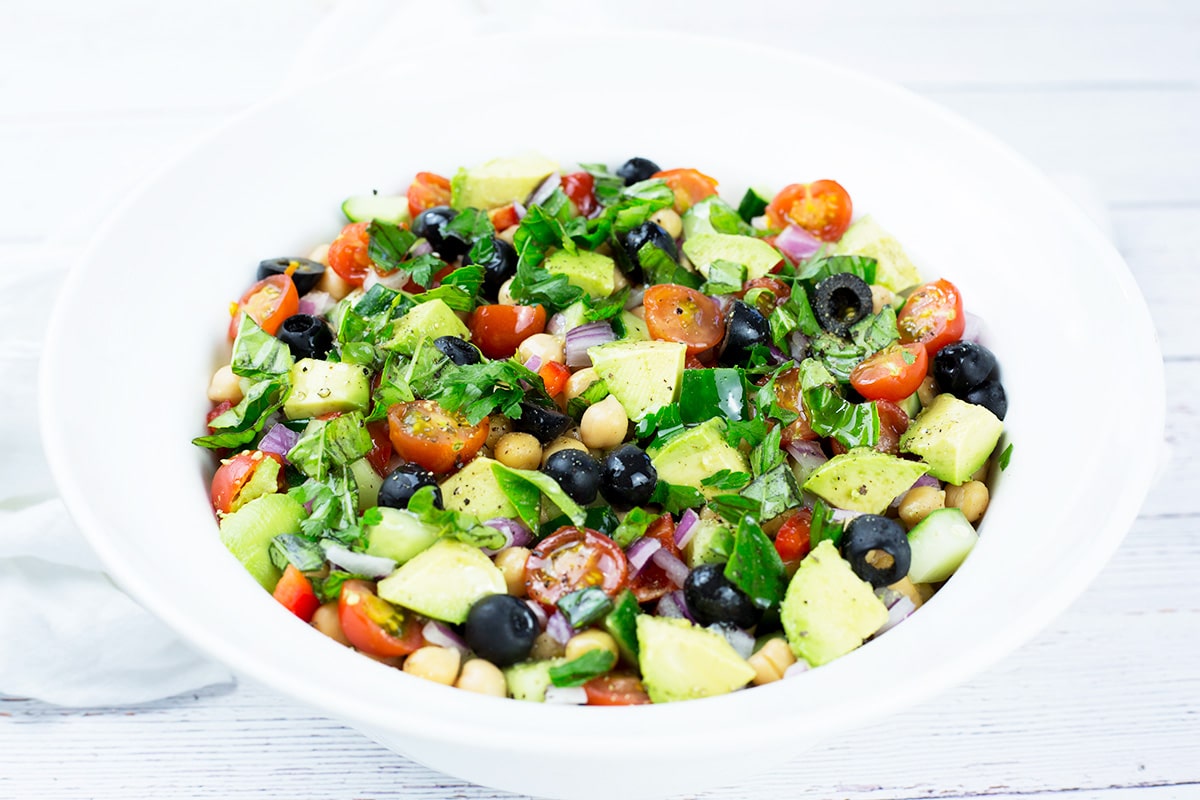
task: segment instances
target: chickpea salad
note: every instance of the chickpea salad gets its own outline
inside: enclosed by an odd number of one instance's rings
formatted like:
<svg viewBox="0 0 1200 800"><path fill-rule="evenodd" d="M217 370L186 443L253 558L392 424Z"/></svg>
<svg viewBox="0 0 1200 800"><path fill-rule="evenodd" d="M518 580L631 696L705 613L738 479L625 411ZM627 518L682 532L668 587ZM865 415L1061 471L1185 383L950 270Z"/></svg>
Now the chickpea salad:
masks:
<svg viewBox="0 0 1200 800"><path fill-rule="evenodd" d="M418 172L404 195L366 194L342 203L347 223L332 241L301 257L264 259L253 283L230 309L231 356L209 383L208 434L193 440L219 458L210 492L223 543L285 608L339 643L412 675L470 691L542 703L625 705L701 698L780 680L833 661L893 627L922 605L968 558L989 499L988 471L1006 467L1012 447L1000 448L1007 402L996 362L954 283L924 282L898 242L869 216L854 217L850 194L832 179L747 191L736 206L720 196L717 181L693 168L666 168L638 156L617 167L585 163L572 170L537 155L461 168L453 178Z"/></svg>

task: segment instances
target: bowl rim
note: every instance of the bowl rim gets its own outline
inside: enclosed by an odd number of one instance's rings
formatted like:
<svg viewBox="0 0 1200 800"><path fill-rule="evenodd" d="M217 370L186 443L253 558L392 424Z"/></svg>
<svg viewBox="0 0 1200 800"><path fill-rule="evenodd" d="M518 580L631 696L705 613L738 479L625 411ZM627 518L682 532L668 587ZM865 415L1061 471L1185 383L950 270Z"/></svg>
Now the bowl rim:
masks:
<svg viewBox="0 0 1200 800"><path fill-rule="evenodd" d="M610 753L632 753L645 747L638 736L623 737L630 713L642 714L653 729L669 724L681 731L697 712L724 714L731 733L760 730L781 695L782 683L693 702L642 707L640 711L588 708L588 726L574 725L583 718L576 708L506 701L430 686L434 702L418 703L412 716L381 717L379 700L317 683L309 675L284 670L281 662L240 651L192 619L188 609L164 594L162 582L128 568L121 558L118 532L110 530L74 463L72 445L55 425L61 387L68 376L55 369L69 343L69 308L80 301L79 286L91 261L116 224L155 185L215 141L280 104L339 81L363 68L357 65L268 98L239 113L191 143L143 179L108 215L64 280L49 321L39 378L40 427L47 458L67 507L116 583L198 648L243 674L350 723L431 739L495 747L494 734L499 727L554 724L559 734L538 745L548 752L576 752L582 747L603 747ZM1151 432L1142 451L1122 454L1130 468L1120 501L1110 509L1109 523L1033 602L1016 607L987 640L970 649L959 649L896 692L876 687L832 714L820 709L823 732L844 729L921 701L986 667L1042 629L1078 595L1116 549L1138 511L1153 480L1165 415L1165 390L1161 357L1147 360L1141 390L1147 402L1141 430ZM740 57L761 57L763 53L835 76L843 83L896 99L962 135L1019 174L1084 235L1118 291L1135 300L1125 324L1159 352L1150 313L1124 260L1095 224L1048 179L1005 144L946 109L898 85L788 50L692 34L604 33L585 38L712 48ZM472 37L480 47L538 41L535 34L503 33ZM384 62L388 71L418 62L426 47ZM694 741L683 734L664 744L662 754L683 753ZM846 669L862 660L863 648L838 660ZM396 694L411 703L414 693L399 687ZM932 601L955 592L952 581ZM875 650L888 643L886 637L871 644ZM483 723L464 726L464 719Z"/></svg>

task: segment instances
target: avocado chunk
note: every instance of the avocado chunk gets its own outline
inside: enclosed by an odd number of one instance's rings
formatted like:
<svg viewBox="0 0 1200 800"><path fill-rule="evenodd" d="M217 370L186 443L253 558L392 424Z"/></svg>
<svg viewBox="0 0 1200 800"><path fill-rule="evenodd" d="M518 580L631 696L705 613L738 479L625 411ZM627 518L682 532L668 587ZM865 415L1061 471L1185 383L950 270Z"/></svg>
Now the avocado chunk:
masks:
<svg viewBox="0 0 1200 800"><path fill-rule="evenodd" d="M750 236L714 233L701 233L692 238L684 240L683 251L694 267L700 274L707 278L711 264L718 260L726 260L746 267L748 280L763 277L783 259L780 253L771 245L760 239Z"/></svg>
<svg viewBox="0 0 1200 800"><path fill-rule="evenodd" d="M479 548L451 539L442 539L414 557L378 584L378 595L388 601L434 619L457 624L465 622L471 606L484 596L507 593L504 575Z"/></svg>
<svg viewBox="0 0 1200 800"><path fill-rule="evenodd" d="M928 466L928 472L938 479L957 485L965 483L985 463L996 446L1003 431L1003 423L985 407L965 402L948 394L941 394L919 414L902 436L899 445L900 450L920 456Z"/></svg>
<svg viewBox="0 0 1200 800"><path fill-rule="evenodd" d="M856 576L849 563L841 557L830 540L824 540L803 560L791 581L781 605L782 623L793 653L816 668L859 647L864 640L876 632L888 619L887 608L874 593L870 584Z"/></svg>
<svg viewBox="0 0 1200 800"><path fill-rule="evenodd" d="M451 182L451 206L456 209L474 208L487 209L499 207L514 202L524 202L539 185L560 167L557 162L538 155L528 155L515 157L494 159L476 167L460 169Z"/></svg>
<svg viewBox="0 0 1200 800"><path fill-rule="evenodd" d="M328 413L366 410L370 402L369 369L360 365L311 359L301 359L290 368L290 378L291 388L284 402L283 410L287 419L308 419Z"/></svg>
<svg viewBox="0 0 1200 800"><path fill-rule="evenodd" d="M360 513L365 511L377 505L379 491L382 485L382 480L366 458L361 458L348 465L357 485L358 503L358 509Z"/></svg>
<svg viewBox="0 0 1200 800"><path fill-rule="evenodd" d="M245 505L236 512L226 516L220 521L220 537L223 544L245 567L248 572L268 591L272 591L282 574L270 559L269 548L273 539L278 535L297 532L306 514L304 506L285 494L274 493L262 496Z"/></svg>
<svg viewBox="0 0 1200 800"><path fill-rule="evenodd" d="M738 449L728 444L724 438L725 424L721 418L715 417L671 437L662 446L650 452L651 459L659 478L672 484L689 486L698 490L708 499L724 491L715 487L702 486L702 481L724 468L732 472L750 472L750 465Z"/></svg>
<svg viewBox="0 0 1200 800"><path fill-rule="evenodd" d="M389 196L373 194L348 197L342 204L342 211L350 222L378 221L396 224L407 223L411 220L407 196Z"/></svg>
<svg viewBox="0 0 1200 800"><path fill-rule="evenodd" d="M440 484L445 509L471 514L482 521L498 517L517 518L517 510L502 489L491 467L499 462L483 456L477 456L461 470Z"/></svg>
<svg viewBox="0 0 1200 800"><path fill-rule="evenodd" d="M691 624L687 620L663 618L642 615L637 618L637 635L639 647L639 664L645 687L652 701L658 703L700 698L728 693L744 686L754 678L756 672L721 635Z"/></svg>
<svg viewBox="0 0 1200 800"><path fill-rule="evenodd" d="M695 523L696 529L688 543L684 548L684 554L690 568L694 569L699 566L712 563L724 564L728 562L734 543L734 533L726 524L716 519L702 519Z"/></svg>
<svg viewBox="0 0 1200 800"><path fill-rule="evenodd" d="M533 702L544 702L546 691L551 684L550 669L567 662L565 657L545 660L523 662L505 668L503 672L507 685L509 695L515 699Z"/></svg>
<svg viewBox="0 0 1200 800"><path fill-rule="evenodd" d="M943 508L930 513L908 533L912 559L907 577L915 584L943 582L956 572L978 541L978 534L959 508Z"/></svg>
<svg viewBox="0 0 1200 800"><path fill-rule="evenodd" d="M438 540L440 533L439 528L422 523L414 514L406 510L384 507L378 509L383 519L377 524L367 527L365 531L367 543L365 553L390 559L402 566L418 554L429 548Z"/></svg>
<svg viewBox="0 0 1200 800"><path fill-rule="evenodd" d="M423 337L431 341L442 336L451 336L463 339L470 339L470 330L448 305L439 298L415 306L394 324L393 336L383 347L411 355Z"/></svg>
<svg viewBox="0 0 1200 800"><path fill-rule="evenodd" d="M874 258L877 262L875 283L895 292L901 291L921 282L918 270L905 253L899 242L881 227L868 215L853 223L845 232L842 237L830 250L830 254L849 255L859 255Z"/></svg>
<svg viewBox="0 0 1200 800"><path fill-rule="evenodd" d="M604 298L612 294L615 288L615 263L612 258L598 253L582 250L571 253L565 250L556 250L545 262L543 266L551 273L565 275L571 285L578 287L594 298Z"/></svg>
<svg viewBox="0 0 1200 800"><path fill-rule="evenodd" d="M803 484L804 489L820 497L837 508L874 514L882 514L897 496L908 490L927 469L925 464L906 460L867 448L855 448L846 453L837 455L814 470Z"/></svg>
<svg viewBox="0 0 1200 800"><path fill-rule="evenodd" d="M686 346L681 343L649 340L634 342L623 340L587 349L593 366L612 394L622 405L630 419L639 421L652 411L675 401L686 361Z"/></svg>

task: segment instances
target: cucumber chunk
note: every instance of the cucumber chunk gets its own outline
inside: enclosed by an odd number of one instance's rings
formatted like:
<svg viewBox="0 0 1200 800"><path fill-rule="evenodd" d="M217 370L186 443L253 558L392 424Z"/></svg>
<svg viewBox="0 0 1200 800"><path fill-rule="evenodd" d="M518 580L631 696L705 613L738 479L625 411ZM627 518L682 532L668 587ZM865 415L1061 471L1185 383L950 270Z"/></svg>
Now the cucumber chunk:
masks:
<svg viewBox="0 0 1200 800"><path fill-rule="evenodd" d="M342 203L342 211L350 222L378 221L397 224L410 222L410 218L407 197L403 196L372 195L351 196Z"/></svg>
<svg viewBox="0 0 1200 800"><path fill-rule="evenodd" d="M943 508L931 513L908 533L911 555L911 562L908 577L913 583L932 583L945 581L958 569L978 541L978 534L958 508Z"/></svg>

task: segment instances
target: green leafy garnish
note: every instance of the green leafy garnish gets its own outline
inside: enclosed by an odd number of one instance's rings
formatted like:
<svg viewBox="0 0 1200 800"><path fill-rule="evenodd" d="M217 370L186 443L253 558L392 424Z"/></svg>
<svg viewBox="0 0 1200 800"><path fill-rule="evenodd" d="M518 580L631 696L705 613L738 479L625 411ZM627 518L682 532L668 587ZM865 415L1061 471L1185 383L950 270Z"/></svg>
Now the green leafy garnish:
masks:
<svg viewBox="0 0 1200 800"><path fill-rule="evenodd" d="M852 273L869 285L875 282L877 263L876 259L870 257L854 255L834 255L832 256L815 256L807 261L797 274L798 279L817 283L832 275L840 273Z"/></svg>
<svg viewBox="0 0 1200 800"><path fill-rule="evenodd" d="M836 545L840 542L843 531L842 526L831 519L831 509L825 502L818 498L814 503L810 528L810 547L814 548L822 541L828 539Z"/></svg>
<svg viewBox="0 0 1200 800"><path fill-rule="evenodd" d="M374 220L366 228L369 238L368 254L378 271L385 273L394 272L403 266L402 262L418 237L410 231L392 223Z"/></svg>
<svg viewBox="0 0 1200 800"><path fill-rule="evenodd" d="M315 419L309 422L301 437L287 455L288 461L306 476L319 480L324 480L332 467L346 465L364 456L372 449L373 445L361 412L354 411L326 420Z"/></svg>
<svg viewBox="0 0 1200 800"><path fill-rule="evenodd" d="M584 320L588 322L607 320L619 315L623 309L630 291L630 287L624 287L619 291L605 298L595 299L585 294L582 299L584 306Z"/></svg>
<svg viewBox="0 0 1200 800"><path fill-rule="evenodd" d="M998 463L1001 470L1002 471L1006 470L1010 462L1014 444L1010 443L1001 454L998 459Z"/></svg>
<svg viewBox="0 0 1200 800"><path fill-rule="evenodd" d="M586 511L570 498L553 477L539 471L515 469L499 463L492 464L492 470L501 488L518 509L518 514L531 529L536 528L540 514L540 504L529 503L532 496L529 487L544 496L576 525L584 525L586 521Z"/></svg>
<svg viewBox="0 0 1200 800"><path fill-rule="evenodd" d="M469 545L496 549L505 546L507 539L501 531L483 524L474 516L449 509L437 508L433 486L423 486L414 493L408 503L407 510L418 518L424 525L436 528L440 537L456 539Z"/></svg>
<svg viewBox="0 0 1200 800"><path fill-rule="evenodd" d="M476 304L476 297L483 282L485 274L483 267L476 265L468 265L457 269L446 276L438 287L413 297L416 303L422 303L440 299L454 311L473 311Z"/></svg>
<svg viewBox="0 0 1200 800"><path fill-rule="evenodd" d="M594 180L593 194L602 206L610 206L621 198L624 188L624 179L608 170L607 165L598 163L579 164L582 169L591 174Z"/></svg>
<svg viewBox="0 0 1200 800"><path fill-rule="evenodd" d="M437 385L427 396L438 401L447 411L463 413L471 424L477 424L486 416L498 412L511 419L519 418L522 412L519 404L526 399L549 406L553 401L548 397L541 377L514 360L498 360L466 365L447 364L441 372ZM523 381L530 389L522 388Z"/></svg>
<svg viewBox="0 0 1200 800"><path fill-rule="evenodd" d="M424 289L428 289L432 284L434 276L447 266L446 262L432 254L421 254L404 265L410 270L410 279Z"/></svg>
<svg viewBox="0 0 1200 800"><path fill-rule="evenodd" d="M288 346L275 337L267 333L247 314L242 314L232 352L231 369L238 376L255 380L269 379L288 373L293 363L293 359Z"/></svg>
<svg viewBox="0 0 1200 800"><path fill-rule="evenodd" d="M662 406L647 415L635 425L634 437L640 440L644 440L654 436L653 440L647 447L660 446L665 440L684 429L680 413L679 403L671 403Z"/></svg>
<svg viewBox="0 0 1200 800"><path fill-rule="evenodd" d="M801 492L791 468L786 463L781 463L762 473L741 492L741 496L756 501L759 505L757 512L758 518L769 520L793 508L799 507L802 502Z"/></svg>
<svg viewBox="0 0 1200 800"><path fill-rule="evenodd" d="M549 673L552 684L556 687L571 687L580 686L593 678L604 674L612 670L616 663L616 655L608 650L600 649L592 649L580 656L567 662L550 667Z"/></svg>
<svg viewBox="0 0 1200 800"><path fill-rule="evenodd" d="M319 600L323 603L334 601L339 598L343 584L350 580L360 580L369 581L374 580L368 576L346 572L334 569L326 578L316 578L312 579L313 588Z"/></svg>
<svg viewBox="0 0 1200 800"><path fill-rule="evenodd" d="M603 618L613 607L613 602L604 591L596 587L589 587L570 592L559 599L556 604L558 609L563 613L571 627L577 630L581 629Z"/></svg>
<svg viewBox="0 0 1200 800"><path fill-rule="evenodd" d="M461 211L451 220L443 226L442 231L443 236L451 236L465 243L469 244L488 239L495 234L495 229L486 210L474 208L466 208Z"/></svg>
<svg viewBox="0 0 1200 800"><path fill-rule="evenodd" d="M357 486L349 469L344 466L337 466L330 469L327 476L320 480L311 478L288 491L288 496L310 508L309 516L300 522L300 533L310 538L331 537L349 546L361 536L357 512L358 503Z"/></svg>
<svg viewBox="0 0 1200 800"><path fill-rule="evenodd" d="M710 508L726 520L737 525L746 515L756 515L760 512L761 504L757 499L736 494L728 493L714 496L709 502Z"/></svg>
<svg viewBox="0 0 1200 800"><path fill-rule="evenodd" d="M602 379L594 381L579 395L568 401L567 408L567 413L578 423L586 409L608 396L610 392Z"/></svg>
<svg viewBox="0 0 1200 800"><path fill-rule="evenodd" d="M269 416L281 407L288 387L287 378L280 378L261 381L252 385L237 405L213 419L208 425L215 433L193 439L192 444L210 449L235 448L252 441L260 432Z"/></svg>
<svg viewBox="0 0 1200 800"><path fill-rule="evenodd" d="M289 533L276 536L270 545L269 554L272 563L281 570L285 570L289 563L304 573L319 570L324 564L326 559L323 551L316 541L304 536Z"/></svg>
<svg viewBox="0 0 1200 800"><path fill-rule="evenodd" d="M649 502L663 507L664 511L674 514L679 513L689 508L697 508L705 505L705 497L694 487L672 484L659 477Z"/></svg>
<svg viewBox="0 0 1200 800"><path fill-rule="evenodd" d="M778 425L770 430L763 439L751 452L750 460L753 473L755 477L761 476L785 462L786 456L782 448L782 426ZM764 520L771 517L764 516Z"/></svg>
<svg viewBox="0 0 1200 800"><path fill-rule="evenodd" d="M708 277L701 290L706 294L729 294L741 291L746 279L746 266L723 259L717 259L710 265Z"/></svg>
<svg viewBox="0 0 1200 800"><path fill-rule="evenodd" d="M730 559L725 567L724 576L741 590L759 607L765 609L777 605L782 598L786 585L786 572L783 562L773 544L753 517L746 514L739 522Z"/></svg>
<svg viewBox="0 0 1200 800"><path fill-rule="evenodd" d="M701 480L702 486L724 490L737 491L746 486L752 479L751 474L740 471L733 472L729 468L724 468Z"/></svg>
<svg viewBox="0 0 1200 800"><path fill-rule="evenodd" d="M639 507L635 507L629 511L610 536L614 541L624 549L644 535L649 526L657 520L660 515L653 514Z"/></svg>

